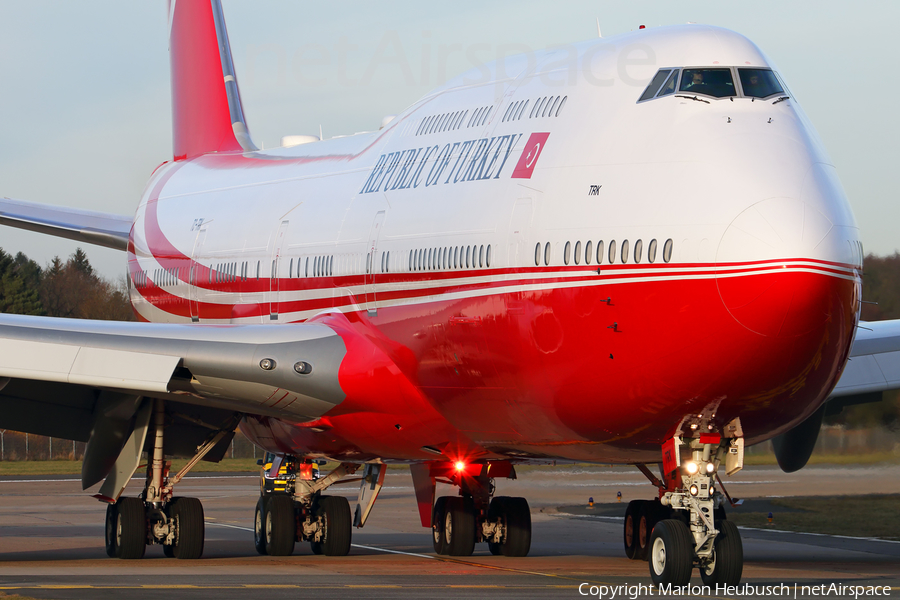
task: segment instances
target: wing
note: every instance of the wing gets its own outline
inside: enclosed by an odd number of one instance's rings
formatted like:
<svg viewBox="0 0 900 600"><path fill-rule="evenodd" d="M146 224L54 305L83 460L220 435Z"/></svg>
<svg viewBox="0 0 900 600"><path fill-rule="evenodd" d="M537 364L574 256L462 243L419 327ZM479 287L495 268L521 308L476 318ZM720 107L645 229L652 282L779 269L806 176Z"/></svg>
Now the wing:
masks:
<svg viewBox="0 0 900 600"><path fill-rule="evenodd" d="M126 250L133 221L131 217L85 210L28 202L6 198L0 198L0 224L120 250Z"/></svg>
<svg viewBox="0 0 900 600"><path fill-rule="evenodd" d="M348 350L342 338L329 326L314 323L277 327L262 325L213 326L114 322L37 317L0 314L0 428L88 442L82 476L86 488L108 475L125 447L132 447L139 459L144 437L132 443L136 430L146 435L149 399L164 399L168 417L172 418L175 435L166 435L166 454L192 454L212 433L228 435L220 445L223 453L242 415L253 414L301 422L318 418L346 398L338 381L338 370ZM124 469L126 481L137 467L136 463ZM219 460L212 451L208 459Z"/></svg>
<svg viewBox="0 0 900 600"><path fill-rule="evenodd" d="M832 393L829 403L849 404L880 399L880 392L900 388L900 319L875 322L861 322L850 353L850 358L838 383Z"/></svg>

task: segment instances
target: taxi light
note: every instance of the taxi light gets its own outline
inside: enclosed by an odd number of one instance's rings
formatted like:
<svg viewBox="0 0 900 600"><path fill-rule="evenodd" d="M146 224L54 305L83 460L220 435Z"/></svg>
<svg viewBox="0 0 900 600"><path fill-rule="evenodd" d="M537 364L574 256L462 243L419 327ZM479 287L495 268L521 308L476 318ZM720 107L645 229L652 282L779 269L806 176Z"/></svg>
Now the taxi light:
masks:
<svg viewBox="0 0 900 600"><path fill-rule="evenodd" d="M707 463L706 468L707 474L711 474L715 471L715 467L714 463Z"/></svg>
<svg viewBox="0 0 900 600"><path fill-rule="evenodd" d="M460 472L464 471L466 467L465 463L461 461L457 461L455 464L455 469L459 472Z"/></svg>
<svg viewBox="0 0 900 600"><path fill-rule="evenodd" d="M695 462L691 461L692 462L687 462L685 465L686 470L688 474L692 475L696 474L698 470L698 466Z"/></svg>
<svg viewBox="0 0 900 600"><path fill-rule="evenodd" d="M697 496L699 492L699 490L696 484L692 484L689 489L691 495L693 496Z"/></svg>

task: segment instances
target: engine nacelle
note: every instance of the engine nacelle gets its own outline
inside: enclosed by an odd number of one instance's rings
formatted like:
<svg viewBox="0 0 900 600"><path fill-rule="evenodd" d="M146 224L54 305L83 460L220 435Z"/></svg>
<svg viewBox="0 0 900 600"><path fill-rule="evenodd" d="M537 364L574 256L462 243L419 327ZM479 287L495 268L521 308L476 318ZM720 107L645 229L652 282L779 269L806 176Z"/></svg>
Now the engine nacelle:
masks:
<svg viewBox="0 0 900 600"><path fill-rule="evenodd" d="M814 449L823 420L825 412L825 404L803 422L787 432L772 439L774 450L779 467L786 473L791 473L799 470L806 465Z"/></svg>

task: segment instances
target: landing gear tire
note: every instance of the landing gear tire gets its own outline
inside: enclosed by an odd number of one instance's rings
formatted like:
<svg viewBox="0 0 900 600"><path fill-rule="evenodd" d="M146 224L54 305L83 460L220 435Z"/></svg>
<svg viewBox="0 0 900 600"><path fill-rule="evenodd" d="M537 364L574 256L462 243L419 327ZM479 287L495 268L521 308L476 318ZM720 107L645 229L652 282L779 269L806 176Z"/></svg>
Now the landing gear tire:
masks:
<svg viewBox="0 0 900 600"><path fill-rule="evenodd" d="M312 541L314 542L310 542L311 550L314 555L322 555L323 553L322 543L320 542L316 542Z"/></svg>
<svg viewBox="0 0 900 600"><path fill-rule="evenodd" d="M444 534L446 546L446 553L452 556L471 556L474 550L475 540L475 521L474 508L471 498L451 497L447 501L444 522Z"/></svg>
<svg viewBox="0 0 900 600"><path fill-rule="evenodd" d="M294 505L291 497L286 495L274 495L269 498L265 506L265 541L268 554L272 556L287 556L293 554L296 534L296 521Z"/></svg>
<svg viewBox="0 0 900 600"><path fill-rule="evenodd" d="M636 544L634 559L639 560L648 560L650 548L650 539L654 527L659 520L662 507L657 502L651 501L642 501L639 506L638 516L635 525L635 546Z"/></svg>
<svg viewBox="0 0 900 600"><path fill-rule="evenodd" d="M714 586L718 584L735 586L739 585L742 574L743 558L742 544L737 527L731 521L723 520L716 523L716 528L719 532L714 543L714 549L711 562L700 567L700 574L704 585Z"/></svg>
<svg viewBox="0 0 900 600"><path fill-rule="evenodd" d="M168 558L174 558L174 547L171 545L163 545L163 548L164 556Z"/></svg>
<svg viewBox="0 0 900 600"><path fill-rule="evenodd" d="M176 530L175 542L172 546L172 555L179 559L199 559L203 552L205 539L205 525L202 504L198 498L182 497L175 498L170 502L169 515L175 522Z"/></svg>
<svg viewBox="0 0 900 600"><path fill-rule="evenodd" d="M505 536L501 544L494 544L502 555L510 557L526 557L530 549L531 537L531 521L530 510L526 498L516 497L506 497L500 496L493 499L489 507L489 517L493 520L500 516L505 526ZM492 554L495 549L489 544Z"/></svg>
<svg viewBox="0 0 900 600"><path fill-rule="evenodd" d="M638 559L637 554L637 522L639 518L639 513L641 501L635 500L628 503L625 514L623 533L623 538L626 557L630 559Z"/></svg>
<svg viewBox="0 0 900 600"><path fill-rule="evenodd" d="M111 558L115 558L117 554L116 545L116 538L117 516L116 504L108 504L107 506L105 522L105 547L107 556Z"/></svg>
<svg viewBox="0 0 900 600"><path fill-rule="evenodd" d="M115 524L115 556L122 559L141 559L144 555L147 538L147 527L144 504L140 498L120 498L117 502L115 508L116 515Z"/></svg>
<svg viewBox="0 0 900 600"><path fill-rule="evenodd" d="M446 544L444 533L444 525L447 503L450 498L443 496L436 499L432 513L432 538L434 551L439 555L443 555L447 553Z"/></svg>
<svg viewBox="0 0 900 600"><path fill-rule="evenodd" d="M348 500L342 496L321 496L318 501L317 516L323 517L325 528L325 535L321 545L322 554L329 556L346 556L349 552L351 546L352 524L351 512Z"/></svg>
<svg viewBox="0 0 900 600"><path fill-rule="evenodd" d="M261 495L256 506L254 520L254 544L257 552L261 555L268 555L266 543L265 524L265 511L267 498Z"/></svg>
<svg viewBox="0 0 900 600"><path fill-rule="evenodd" d="M673 519L667 519L658 522L654 528L650 540L649 568L652 581L655 585L668 584L676 586L682 586L689 583L693 566L693 555L694 541L689 528L681 520Z"/></svg>

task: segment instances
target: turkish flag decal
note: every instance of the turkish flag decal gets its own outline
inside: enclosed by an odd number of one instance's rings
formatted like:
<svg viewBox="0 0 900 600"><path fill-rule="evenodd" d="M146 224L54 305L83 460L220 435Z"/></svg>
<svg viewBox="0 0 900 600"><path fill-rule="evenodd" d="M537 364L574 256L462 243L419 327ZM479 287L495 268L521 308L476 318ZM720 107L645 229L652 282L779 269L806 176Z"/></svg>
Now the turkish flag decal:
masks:
<svg viewBox="0 0 900 600"><path fill-rule="evenodd" d="M542 133L532 133L523 149L522 154L511 176L513 178L519 178L530 179L538 159L549 136L549 131Z"/></svg>

